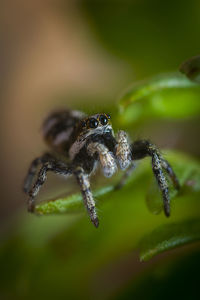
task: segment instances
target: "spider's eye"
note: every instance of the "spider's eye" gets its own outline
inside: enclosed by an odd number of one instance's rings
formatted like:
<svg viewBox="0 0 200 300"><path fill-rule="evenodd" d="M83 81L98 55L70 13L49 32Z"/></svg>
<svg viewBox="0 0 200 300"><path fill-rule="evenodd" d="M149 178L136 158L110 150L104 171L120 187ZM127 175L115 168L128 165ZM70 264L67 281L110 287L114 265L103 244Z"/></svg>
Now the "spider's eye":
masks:
<svg viewBox="0 0 200 300"><path fill-rule="evenodd" d="M91 118L89 121L89 127L92 128L97 128L98 126L98 122L95 118Z"/></svg>
<svg viewBox="0 0 200 300"><path fill-rule="evenodd" d="M110 114L106 114L108 119L112 119L111 118Z"/></svg>
<svg viewBox="0 0 200 300"><path fill-rule="evenodd" d="M101 115L100 118L99 118L102 125L106 125L108 122L108 120L106 116L105 115Z"/></svg>

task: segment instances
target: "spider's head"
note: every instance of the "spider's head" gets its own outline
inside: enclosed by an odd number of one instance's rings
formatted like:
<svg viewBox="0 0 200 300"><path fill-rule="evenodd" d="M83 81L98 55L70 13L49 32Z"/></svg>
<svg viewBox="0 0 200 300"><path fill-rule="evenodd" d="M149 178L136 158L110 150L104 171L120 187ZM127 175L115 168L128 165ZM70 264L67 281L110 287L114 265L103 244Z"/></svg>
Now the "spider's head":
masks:
<svg viewBox="0 0 200 300"><path fill-rule="evenodd" d="M110 119L111 119L110 115L105 113L100 113L102 114L97 114L90 116L86 118L81 121L81 125L82 133L87 136L91 135L92 134L102 134L112 132L112 127Z"/></svg>

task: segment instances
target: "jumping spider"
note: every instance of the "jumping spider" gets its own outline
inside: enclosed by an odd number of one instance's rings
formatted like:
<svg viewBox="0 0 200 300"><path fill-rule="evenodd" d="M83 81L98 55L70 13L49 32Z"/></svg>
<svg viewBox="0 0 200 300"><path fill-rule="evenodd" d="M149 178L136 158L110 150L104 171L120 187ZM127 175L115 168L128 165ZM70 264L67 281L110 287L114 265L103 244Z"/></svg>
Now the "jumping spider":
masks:
<svg viewBox="0 0 200 300"><path fill-rule="evenodd" d="M117 165L126 172L117 186L119 188L124 185L134 166L133 162L150 155L152 161L152 169L162 194L165 215L170 216L170 203L169 190L165 172L169 175L175 188L179 190L179 182L171 166L160 154L156 146L152 144L147 140L139 140L129 144L127 133L121 130L115 136L112 127L109 114L101 113L90 116L86 116L83 112L66 110L51 114L45 121L43 125L43 132L44 138L47 143L52 149L52 153L46 153L32 162L25 181L24 190L29 196L28 207L28 212L34 212L35 204L35 198L46 179L47 172L50 171L65 176L74 175L80 187L84 203L93 224L98 228L99 222L95 207L95 202L90 187L90 176L99 162L105 177L111 177L117 170ZM38 165L41 165L37 178L33 186L32 183L37 170Z"/></svg>

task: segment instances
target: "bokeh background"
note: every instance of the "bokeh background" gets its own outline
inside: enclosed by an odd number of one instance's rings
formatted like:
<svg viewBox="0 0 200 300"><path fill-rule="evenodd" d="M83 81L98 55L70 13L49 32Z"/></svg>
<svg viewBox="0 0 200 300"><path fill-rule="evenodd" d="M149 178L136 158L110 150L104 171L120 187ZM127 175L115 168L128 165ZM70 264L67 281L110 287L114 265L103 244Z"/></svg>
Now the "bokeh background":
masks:
<svg viewBox="0 0 200 300"><path fill-rule="evenodd" d="M22 191L23 179L31 160L47 148L42 139L40 128L44 117L53 110L63 107L73 107L95 112L102 107L115 107L120 94L132 83L162 73L177 71L183 61L199 53L200 47L200 1L172 0L167 1L151 0L89 0L28 0L2 0L0 7L0 74L1 90L0 128L1 146L0 150L1 172L1 200L0 205L1 231L4 238L13 221L23 210L25 216L26 198ZM199 132L199 118L181 120L172 120L144 122L130 131L133 137L149 137L160 146L183 151L198 158L200 153ZM138 261L137 254L128 251L114 262L110 260L96 272L96 285L90 294L83 294L83 298L99 299L109 298L131 278L136 278L146 267ZM28 297L29 291L25 277L20 283L16 283L18 263L23 264L23 255L16 257L15 271L12 279L16 284L16 288L10 294L6 291L3 295L14 299L14 295L22 299ZM86 251L86 239L90 240L90 235L79 237L79 247ZM65 255L62 249L69 239L60 238L59 256ZM76 245L78 238L71 238L70 252ZM50 178L49 188L53 182L55 187L60 184L56 178ZM73 298L71 294L62 291L60 297ZM170 282L176 281L178 276L173 275L166 279ZM137 300L141 296L139 288L134 291ZM10 245L8 259L15 253ZM171 254L174 258L181 254L177 250ZM66 275L64 269L60 266L63 279ZM76 287L74 280L74 290L79 289L79 280ZM59 272L59 268L53 265L55 272ZM93 250L94 252L100 242L97 237L98 242ZM192 264L186 262L189 271ZM182 273L180 264L177 274ZM78 292L74 292L74 297L78 298ZM133 299L132 293L126 299ZM161 291L165 290L164 280ZM72 260L71 265L67 272L73 268ZM196 253L196 262L200 258ZM150 262L148 268L154 268ZM161 260L170 259L162 256ZM37 276L37 272L29 277ZM104 214L103 208L99 213ZM101 259L97 264L101 266ZM157 275L162 274L160 269ZM137 279L141 285L142 280ZM42 287L38 288L38 294Z"/></svg>

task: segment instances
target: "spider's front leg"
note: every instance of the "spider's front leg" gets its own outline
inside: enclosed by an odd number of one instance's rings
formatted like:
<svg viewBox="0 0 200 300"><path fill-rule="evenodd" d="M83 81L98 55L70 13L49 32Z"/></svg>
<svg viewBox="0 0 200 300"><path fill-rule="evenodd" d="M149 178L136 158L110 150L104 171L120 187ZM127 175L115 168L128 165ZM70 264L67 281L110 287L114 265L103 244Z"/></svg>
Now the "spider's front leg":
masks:
<svg viewBox="0 0 200 300"><path fill-rule="evenodd" d="M113 154L103 143L93 142L92 142L88 145L87 150L89 155L93 156L97 153L100 163L102 167L103 171L105 177L110 177L116 172L117 168L116 162Z"/></svg>
<svg viewBox="0 0 200 300"><path fill-rule="evenodd" d="M87 152L92 159L96 154L98 158L100 163L105 177L110 177L114 174L117 169L115 158L113 154L103 143L97 142L90 142L87 146ZM95 202L92 194L90 188L89 175L86 174L82 168L78 167L74 172L81 189L82 194L85 206L90 216L90 218L95 227L98 227L99 223L95 207Z"/></svg>
<svg viewBox="0 0 200 300"><path fill-rule="evenodd" d="M131 149L128 139L128 137L127 133L121 130L117 133L117 143L115 147L115 155L119 164L120 168L123 170L127 169L130 165L132 160Z"/></svg>
<svg viewBox="0 0 200 300"><path fill-rule="evenodd" d="M117 143L115 147L115 155L119 164L121 169L123 170L127 169L126 171L118 183L116 184L115 189L119 189L123 187L126 183L128 179L132 173L135 167L133 162L132 159L131 147L130 146L127 133L121 130L117 133Z"/></svg>
<svg viewBox="0 0 200 300"><path fill-rule="evenodd" d="M165 215L168 217L170 214L170 200L168 183L165 175L163 171L163 169L167 172L171 179L176 189L179 189L179 183L177 178L173 170L167 161L163 159L156 146L150 143L149 141L145 140L140 140L135 142L131 145L132 155L132 159L135 160L141 159L149 155L152 159L152 168L159 187L162 193L164 208Z"/></svg>
<svg viewBox="0 0 200 300"><path fill-rule="evenodd" d="M47 172L50 171L55 172L53 173L59 174L65 176L73 174L71 168L67 166L63 163L57 162L56 160L49 157L49 161L45 160L42 165L39 172L35 183L32 188L28 193L29 194L28 205L28 211L30 212L34 212L35 206L35 198L39 191L41 187L44 183L47 177Z"/></svg>

